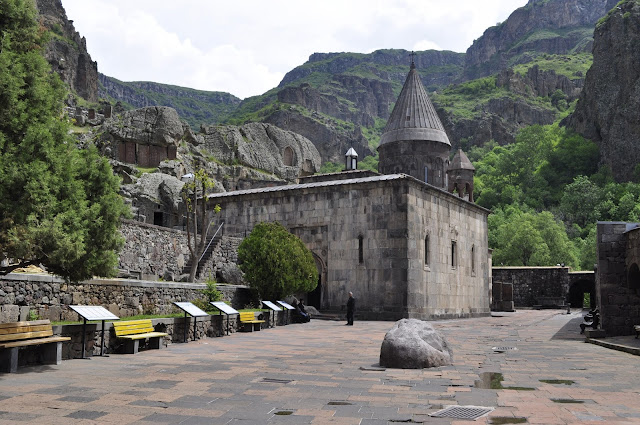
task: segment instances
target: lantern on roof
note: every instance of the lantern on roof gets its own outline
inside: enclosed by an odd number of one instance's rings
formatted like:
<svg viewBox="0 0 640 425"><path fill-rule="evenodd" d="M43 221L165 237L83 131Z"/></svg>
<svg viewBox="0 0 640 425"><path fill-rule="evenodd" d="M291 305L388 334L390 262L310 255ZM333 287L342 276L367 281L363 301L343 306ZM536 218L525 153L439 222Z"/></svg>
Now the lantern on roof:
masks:
<svg viewBox="0 0 640 425"><path fill-rule="evenodd" d="M346 161L345 171L349 171L358 169L357 168L357 161L358 155L355 150L351 147L346 153L345 155Z"/></svg>

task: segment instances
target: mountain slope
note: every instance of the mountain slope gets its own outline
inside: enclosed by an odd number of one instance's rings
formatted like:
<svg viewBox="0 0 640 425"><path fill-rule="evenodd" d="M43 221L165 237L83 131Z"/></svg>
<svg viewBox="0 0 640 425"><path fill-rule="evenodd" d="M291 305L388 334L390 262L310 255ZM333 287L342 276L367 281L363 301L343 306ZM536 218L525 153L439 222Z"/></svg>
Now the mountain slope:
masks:
<svg viewBox="0 0 640 425"><path fill-rule="evenodd" d="M473 79L494 74L507 67L532 61L536 56L544 54L560 54L587 53L591 51L594 24L614 6L617 0L530 0L527 5L514 11L505 22L486 30L483 35L473 43L466 53L464 75L466 79Z"/></svg>
<svg viewBox="0 0 640 425"><path fill-rule="evenodd" d="M216 124L226 119L231 112L235 110L240 103L240 99L228 93L204 91L181 87L150 82L123 82L103 74L99 74L100 87L99 92L100 97L114 102L120 102L129 108L140 108L148 106L168 106L173 108L179 113L180 117L188 122L192 128L197 129L203 124Z"/></svg>

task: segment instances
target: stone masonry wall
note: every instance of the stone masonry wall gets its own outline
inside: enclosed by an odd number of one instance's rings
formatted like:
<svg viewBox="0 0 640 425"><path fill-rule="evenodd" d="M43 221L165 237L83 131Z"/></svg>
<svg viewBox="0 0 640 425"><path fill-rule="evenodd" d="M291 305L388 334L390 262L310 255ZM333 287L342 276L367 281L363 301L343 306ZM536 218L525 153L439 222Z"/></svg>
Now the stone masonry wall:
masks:
<svg viewBox="0 0 640 425"><path fill-rule="evenodd" d="M186 232L182 231L131 220L123 220L120 231L125 239L125 245L119 255L119 268L123 276L147 280L178 281L183 275L184 267L190 257ZM197 282L205 282L210 276L225 283L242 284L242 278L237 267L237 248L243 238L223 236L220 243L206 262L200 266Z"/></svg>
<svg viewBox="0 0 640 425"><path fill-rule="evenodd" d="M143 279L155 280L159 278L169 281L177 280L182 273L183 268L190 255L187 243L187 234L182 231L129 220L123 220L120 230L125 239L125 245L119 255L119 268L129 275Z"/></svg>
<svg viewBox="0 0 640 425"><path fill-rule="evenodd" d="M515 307L532 307L536 305L545 305L545 301L549 301L548 306L555 304L559 304L559 301L566 300L569 292L569 267L493 267L492 272L494 282L508 283L513 283L513 299Z"/></svg>
<svg viewBox="0 0 640 425"><path fill-rule="evenodd" d="M629 335L633 334L633 325L640 324L640 298L635 290L629 288L627 276L628 271L627 257L634 255L639 236L637 231L626 232L635 225L623 222L597 222L597 256L596 289L597 305L600 310L602 327L608 336Z"/></svg>
<svg viewBox="0 0 640 425"><path fill-rule="evenodd" d="M425 190L426 186L411 186L408 201L409 218L408 223L408 309L409 317L421 319L444 319L454 317L469 317L490 314L491 287L489 277L491 273L489 256L488 239L487 211L469 203L460 200L443 191Z"/></svg>
<svg viewBox="0 0 640 425"><path fill-rule="evenodd" d="M68 283L61 279L48 275L20 274L9 274L0 278L0 323L27 320L30 309L36 312L40 318L54 320L78 320L78 315L67 307L71 305L102 305L121 318L144 313L151 314L162 314L174 312L175 307L171 304L175 301L192 301L202 297L203 284L115 279L98 279L77 283ZM236 308L242 308L252 301L248 288L234 285L218 285L224 296Z"/></svg>

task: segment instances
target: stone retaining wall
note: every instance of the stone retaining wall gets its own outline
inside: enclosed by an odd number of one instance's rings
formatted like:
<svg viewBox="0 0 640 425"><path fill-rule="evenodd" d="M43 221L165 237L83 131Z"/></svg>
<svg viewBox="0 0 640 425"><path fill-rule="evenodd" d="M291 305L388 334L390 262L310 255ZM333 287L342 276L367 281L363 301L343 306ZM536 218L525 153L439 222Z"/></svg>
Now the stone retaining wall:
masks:
<svg viewBox="0 0 640 425"><path fill-rule="evenodd" d="M192 301L203 297L201 290L207 286L196 283L160 282L122 279L97 279L76 283L68 283L61 279L50 275L28 274L14 274L0 277L0 323L12 322L28 319L29 311L33 311L41 318L54 321L65 320L78 320L78 315L67 307L71 305L102 305L118 316L123 317L141 314L166 314L174 312L175 308L172 303L176 301ZM241 308L256 301L252 299L249 289L243 286L219 284L218 288L235 309Z"/></svg>

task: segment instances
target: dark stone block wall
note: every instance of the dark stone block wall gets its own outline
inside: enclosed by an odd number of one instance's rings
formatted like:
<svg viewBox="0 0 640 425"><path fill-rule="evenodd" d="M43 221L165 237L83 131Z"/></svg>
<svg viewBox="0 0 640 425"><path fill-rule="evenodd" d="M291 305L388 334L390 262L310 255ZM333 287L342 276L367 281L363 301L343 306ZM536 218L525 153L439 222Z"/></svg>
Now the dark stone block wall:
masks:
<svg viewBox="0 0 640 425"><path fill-rule="evenodd" d="M633 335L633 325L640 324L640 298L637 290L629 280L631 266L637 263L640 252L640 229L635 228L635 224L620 222L597 222L597 264L596 283L597 303L601 313L602 321L602 327L608 336Z"/></svg>
<svg viewBox="0 0 640 425"><path fill-rule="evenodd" d="M569 267L493 267L492 272L493 282L498 283L509 283L513 284L513 299L515 307L530 307L552 303L556 300L565 300L569 291Z"/></svg>

